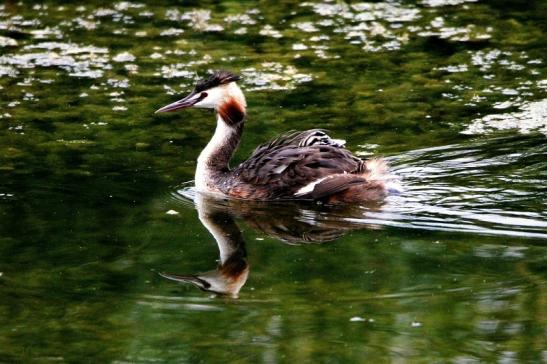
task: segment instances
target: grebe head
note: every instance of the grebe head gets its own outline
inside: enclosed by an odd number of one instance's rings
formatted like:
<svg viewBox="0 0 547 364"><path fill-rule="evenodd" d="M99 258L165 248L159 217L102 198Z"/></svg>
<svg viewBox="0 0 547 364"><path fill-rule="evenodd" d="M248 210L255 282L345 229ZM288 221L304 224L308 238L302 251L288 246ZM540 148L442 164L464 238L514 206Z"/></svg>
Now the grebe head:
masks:
<svg viewBox="0 0 547 364"><path fill-rule="evenodd" d="M244 112L246 105L245 99L241 89L237 86L236 81L240 80L240 76L228 71L216 71L207 78L202 80L197 83L194 89L189 95L182 99L158 109L155 113L166 112L171 112L181 109L193 107L198 108L208 108L218 110L228 105L235 104Z"/></svg>

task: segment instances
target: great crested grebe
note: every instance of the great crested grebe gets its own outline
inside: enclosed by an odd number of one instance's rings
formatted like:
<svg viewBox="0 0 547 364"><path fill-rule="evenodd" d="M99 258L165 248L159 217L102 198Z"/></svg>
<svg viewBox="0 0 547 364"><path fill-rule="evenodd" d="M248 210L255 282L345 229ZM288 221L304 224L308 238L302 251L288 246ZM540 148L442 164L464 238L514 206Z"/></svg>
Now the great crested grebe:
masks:
<svg viewBox="0 0 547 364"><path fill-rule="evenodd" d="M360 160L344 147L344 141L332 139L322 130L314 129L301 132L291 132L257 147L249 159L232 169L229 168L229 162L241 139L246 113L246 100L241 90L236 83L241 77L228 71L217 71L204 80L199 81L192 92L184 98L161 108L155 112L169 112L190 107L215 109L217 116L217 125L213 137L198 157L195 179L196 189L200 192L211 193L227 197L256 200L294 199L323 201L329 203L362 202L380 200L387 195L389 177L385 163L381 159Z"/></svg>

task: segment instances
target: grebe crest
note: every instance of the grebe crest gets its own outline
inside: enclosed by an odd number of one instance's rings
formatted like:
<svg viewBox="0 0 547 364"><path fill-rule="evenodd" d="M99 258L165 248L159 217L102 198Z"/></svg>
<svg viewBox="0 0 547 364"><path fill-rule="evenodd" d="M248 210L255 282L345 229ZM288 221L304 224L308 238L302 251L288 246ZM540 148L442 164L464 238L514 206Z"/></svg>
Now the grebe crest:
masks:
<svg viewBox="0 0 547 364"><path fill-rule="evenodd" d="M382 199L390 188L388 181L394 178L388 174L385 162L379 159L364 161L356 157L344 147L345 141L331 138L323 131L319 129L288 133L256 148L249 159L232 170L229 166L229 162L240 141L246 116L246 100L237 83L240 79L239 75L226 71L217 71L205 79L198 82L192 92L184 98L161 108L155 112L169 112L191 107L215 109L217 117L216 129L210 141L198 157L195 178L196 189L201 192L216 194L226 197L260 200L279 199L295 199L320 200L331 203L359 202Z"/></svg>

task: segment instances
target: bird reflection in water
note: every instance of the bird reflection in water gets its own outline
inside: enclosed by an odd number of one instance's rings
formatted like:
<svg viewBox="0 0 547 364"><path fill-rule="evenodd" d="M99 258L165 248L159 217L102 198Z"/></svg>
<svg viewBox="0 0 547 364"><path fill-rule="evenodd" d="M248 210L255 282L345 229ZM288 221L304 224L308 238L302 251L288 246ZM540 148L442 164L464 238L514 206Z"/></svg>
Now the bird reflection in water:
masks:
<svg viewBox="0 0 547 364"><path fill-rule="evenodd" d="M216 269L199 274L185 275L179 275L164 273L159 273L164 277L175 281L191 283L202 290L224 295L237 297L239 291L246 281L249 273L249 265L247 261L245 246L241 231L236 224L232 216L227 209L223 209L213 203L213 199L197 194L195 201L199 216L200 221L216 240L219 250L220 256L219 263Z"/></svg>
<svg viewBox="0 0 547 364"><path fill-rule="evenodd" d="M342 236L349 231L364 228L365 225L352 222L351 217L362 219L367 209L378 209L382 203L375 203L365 206L340 206L318 205L314 203L301 204L296 202L275 204L256 201L227 200L196 193L193 197L200 221L215 239L219 249L220 257L218 266L213 270L196 274L182 275L167 273L159 273L162 277L179 282L190 283L204 291L226 296L237 297L240 290L246 282L249 274L249 265L243 237L241 231L235 222L235 218L241 219L248 225L262 232L287 244L320 243L330 242Z"/></svg>

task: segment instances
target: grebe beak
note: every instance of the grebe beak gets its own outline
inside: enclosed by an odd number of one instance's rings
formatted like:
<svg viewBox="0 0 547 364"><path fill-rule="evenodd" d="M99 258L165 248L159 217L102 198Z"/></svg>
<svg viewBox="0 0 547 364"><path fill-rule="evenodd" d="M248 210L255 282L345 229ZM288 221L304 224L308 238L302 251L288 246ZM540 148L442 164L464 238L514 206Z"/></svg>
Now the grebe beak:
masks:
<svg viewBox="0 0 547 364"><path fill-rule="evenodd" d="M192 106L202 100L207 96L204 92L200 93L193 91L189 95L182 99L167 105L155 111L155 113L170 112L185 108L188 108Z"/></svg>

